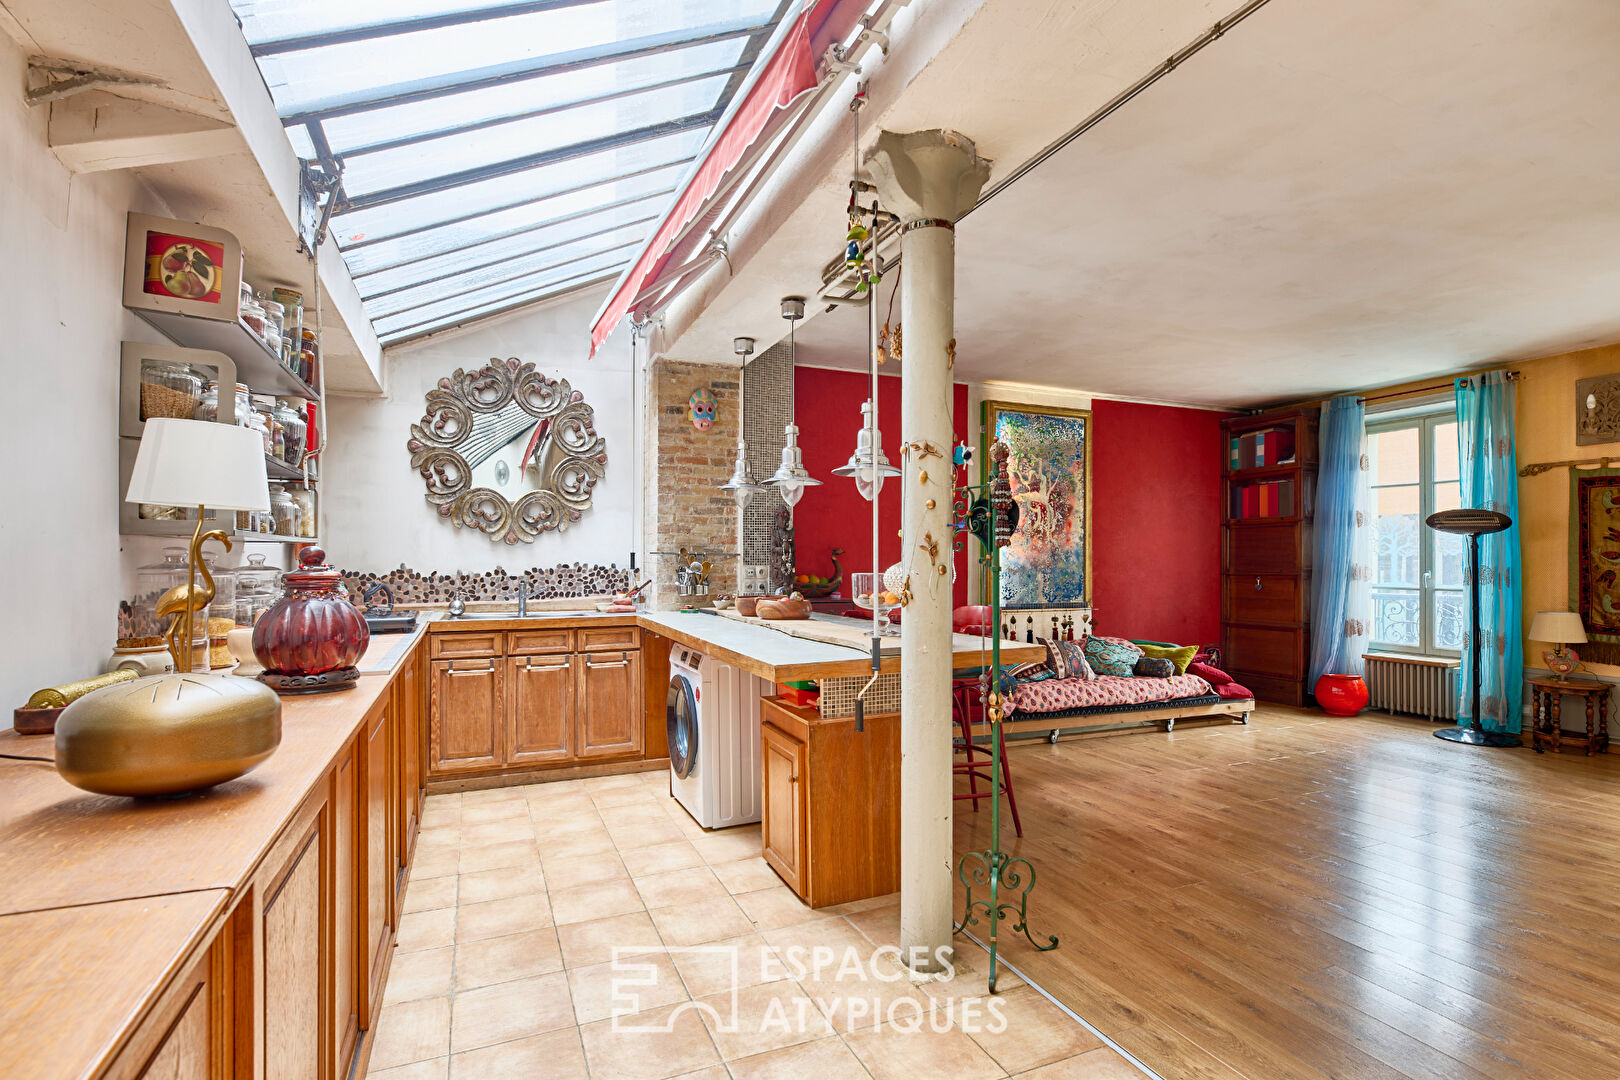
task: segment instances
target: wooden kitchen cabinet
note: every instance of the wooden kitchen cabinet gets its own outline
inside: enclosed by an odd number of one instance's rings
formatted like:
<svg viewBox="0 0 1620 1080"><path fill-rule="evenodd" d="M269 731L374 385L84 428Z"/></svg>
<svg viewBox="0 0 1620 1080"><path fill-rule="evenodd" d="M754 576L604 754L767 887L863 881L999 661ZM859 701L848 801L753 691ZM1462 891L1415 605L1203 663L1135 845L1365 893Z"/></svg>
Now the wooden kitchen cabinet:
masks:
<svg viewBox="0 0 1620 1080"><path fill-rule="evenodd" d="M331 1036L323 1023L323 1005L328 999L323 986L324 969L333 954L324 941L330 922L330 896L324 889L325 806L301 835L295 835L292 854L280 876L273 881L262 911L262 978L258 996L262 1011L259 1019L264 1035L264 1077L268 1080L329 1080L340 1063L327 1054Z"/></svg>
<svg viewBox="0 0 1620 1080"><path fill-rule="evenodd" d="M140 1080L212 1080L209 1014L209 985L205 980L194 991L149 1063L139 1074Z"/></svg>
<svg viewBox="0 0 1620 1080"><path fill-rule="evenodd" d="M577 686L576 725L577 734L576 757L583 759L632 755L641 752L644 731L641 695L641 657L638 650L613 653L577 653L573 659Z"/></svg>
<svg viewBox="0 0 1620 1080"><path fill-rule="evenodd" d="M394 921L393 912L394 889L392 815L393 708L391 699L386 695L368 719L362 769L362 835L365 841L360 863L361 881L359 910L364 920L360 940L366 950L363 954L360 1015L368 1017L375 1014L374 1006L381 1000Z"/></svg>
<svg viewBox="0 0 1620 1080"><path fill-rule="evenodd" d="M505 765L505 661L499 657L432 660L430 707L429 771L439 775L491 770Z"/></svg>
<svg viewBox="0 0 1620 1080"><path fill-rule="evenodd" d="M505 763L509 765L565 762L573 756L573 722L576 677L573 659L567 654L508 656L506 676L508 697Z"/></svg>
<svg viewBox="0 0 1620 1080"><path fill-rule="evenodd" d="M421 723L425 692L421 654L425 649L419 645L402 663L395 685L396 815L395 873L398 878L396 890L403 887L422 806L422 749L424 734Z"/></svg>
<svg viewBox="0 0 1620 1080"><path fill-rule="evenodd" d="M333 859L332 918L333 1014L335 1026L335 1061L340 1064L348 1059L360 1036L362 1010L360 984L365 954L359 918L360 825L361 762L353 743L342 752L333 769L333 795L332 800L333 844L337 857Z"/></svg>
<svg viewBox="0 0 1620 1080"><path fill-rule="evenodd" d="M765 860L795 893L805 895L804 860L806 847L805 828L807 820L806 790L802 783L806 774L807 743L771 724L762 724L762 853Z"/></svg>

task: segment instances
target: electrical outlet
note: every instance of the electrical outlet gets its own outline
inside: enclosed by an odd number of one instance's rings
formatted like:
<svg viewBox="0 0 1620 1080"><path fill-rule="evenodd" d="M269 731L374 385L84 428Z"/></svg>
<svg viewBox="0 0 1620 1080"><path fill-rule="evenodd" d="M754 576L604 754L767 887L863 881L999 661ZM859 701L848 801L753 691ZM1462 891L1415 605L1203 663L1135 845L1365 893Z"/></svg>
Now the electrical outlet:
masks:
<svg viewBox="0 0 1620 1080"><path fill-rule="evenodd" d="M762 593L768 589L770 579L768 566L760 565L744 565L741 570L741 583L746 593L751 594Z"/></svg>

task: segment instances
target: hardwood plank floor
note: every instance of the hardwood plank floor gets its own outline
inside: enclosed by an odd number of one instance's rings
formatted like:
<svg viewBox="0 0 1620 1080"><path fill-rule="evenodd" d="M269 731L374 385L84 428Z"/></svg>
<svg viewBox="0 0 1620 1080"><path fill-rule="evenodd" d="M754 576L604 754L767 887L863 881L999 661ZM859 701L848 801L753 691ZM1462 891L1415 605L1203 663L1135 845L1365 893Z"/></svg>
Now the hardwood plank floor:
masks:
<svg viewBox="0 0 1620 1080"><path fill-rule="evenodd" d="M1059 949L1040 954L1021 939L1003 939L1003 956L1167 1080L1618 1080L1620 1073L1620 757L1460 747L1433 738L1430 724L1371 715L1345 721L1304 710L1262 705L1249 726L1207 725L1059 743L1020 742L1009 750L1026 837L1018 841L1004 812L1004 841L1037 869L1029 919L1036 938L1058 934ZM989 837L989 805L974 814L964 801L955 809L957 851L983 849Z"/></svg>

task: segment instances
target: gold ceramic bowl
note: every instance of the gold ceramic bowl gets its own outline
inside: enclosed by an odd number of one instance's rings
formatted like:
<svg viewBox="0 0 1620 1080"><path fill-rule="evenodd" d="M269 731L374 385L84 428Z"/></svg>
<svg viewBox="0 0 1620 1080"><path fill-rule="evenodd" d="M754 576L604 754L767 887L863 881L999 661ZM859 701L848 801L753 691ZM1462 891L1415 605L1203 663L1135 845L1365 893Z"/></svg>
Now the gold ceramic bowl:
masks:
<svg viewBox="0 0 1620 1080"><path fill-rule="evenodd" d="M281 709L279 695L258 681L239 677L193 673L148 676L95 691L71 703L57 720L55 736L56 767L64 779L78 787L101 794L125 796L161 796L201 789L244 775L270 756L279 745Z"/></svg>

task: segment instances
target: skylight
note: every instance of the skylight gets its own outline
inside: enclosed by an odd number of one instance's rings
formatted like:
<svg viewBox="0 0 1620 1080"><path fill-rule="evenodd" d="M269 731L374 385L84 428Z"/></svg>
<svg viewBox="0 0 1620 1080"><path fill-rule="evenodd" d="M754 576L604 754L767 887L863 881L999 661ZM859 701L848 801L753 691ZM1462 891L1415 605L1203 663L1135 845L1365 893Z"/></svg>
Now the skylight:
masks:
<svg viewBox="0 0 1620 1080"><path fill-rule="evenodd" d="M329 233L341 250L380 340L386 346L618 277L653 228L793 0L270 0L230 0L296 151L318 174L339 176Z"/></svg>

